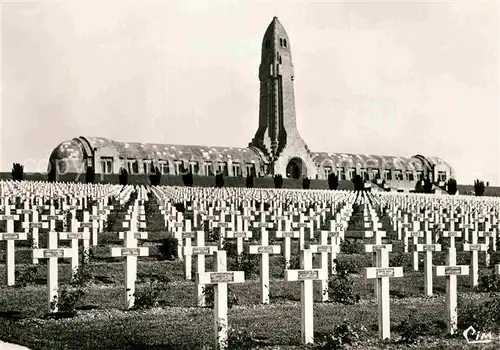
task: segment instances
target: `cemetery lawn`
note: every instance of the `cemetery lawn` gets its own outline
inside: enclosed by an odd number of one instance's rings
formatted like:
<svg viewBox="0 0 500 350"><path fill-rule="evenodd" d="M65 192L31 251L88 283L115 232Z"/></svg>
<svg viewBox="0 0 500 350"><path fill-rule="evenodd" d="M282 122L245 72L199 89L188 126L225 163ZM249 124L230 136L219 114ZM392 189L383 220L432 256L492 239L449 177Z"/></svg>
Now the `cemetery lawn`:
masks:
<svg viewBox="0 0 500 350"><path fill-rule="evenodd" d="M182 263L175 261L156 261L152 259L139 262L137 292L144 292L148 287L147 277L149 273L169 276L170 281L159 295L160 306L143 310L123 311L123 263L109 261L90 264L94 281L84 289L85 293L79 302L76 314L72 317L53 319L46 318L47 307L45 287L45 265L39 265L35 284L24 287L0 287L0 339L35 349L197 349L212 345L213 331L213 314L211 309L194 307L195 283L183 281ZM469 348L463 336L447 337L445 327L445 278L434 278L434 296L430 298L422 297L424 285L422 272L413 272L405 266L405 277L391 280L391 319L392 341L383 343L377 339L377 305L371 294L371 283L358 276L353 276L355 292L361 296L361 302L353 305L319 302L319 285L315 283L314 327L317 341L323 335L332 335L334 327L346 320L350 325L365 326L365 331L356 330L360 338L351 348L407 348L411 345L397 342L405 332L398 327L410 314L427 326L425 339L410 348L430 349ZM285 282L279 278L279 271L274 271L270 287L271 305L265 306L259 305L259 285L258 276L242 285L237 284L230 287L239 301L229 311L229 325L244 334L235 338L251 345L243 348L268 349L304 349L300 344L300 282ZM458 277L458 290L464 293L465 298L474 299L479 303L488 295L470 292L468 277ZM69 264L61 264L59 276L62 289L69 279ZM494 340L487 348L500 348L500 342ZM0 278L4 278L4 266L0 264ZM207 257L207 272L211 269L211 259Z"/></svg>

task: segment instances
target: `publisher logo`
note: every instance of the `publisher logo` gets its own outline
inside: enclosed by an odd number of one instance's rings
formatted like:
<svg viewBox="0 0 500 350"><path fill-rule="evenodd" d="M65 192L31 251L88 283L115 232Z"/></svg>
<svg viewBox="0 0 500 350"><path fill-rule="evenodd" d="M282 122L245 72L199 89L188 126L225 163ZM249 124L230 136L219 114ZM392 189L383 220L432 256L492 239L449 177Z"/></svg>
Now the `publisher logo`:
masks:
<svg viewBox="0 0 500 350"><path fill-rule="evenodd" d="M469 326L463 333L464 338L466 339L467 343L472 344L479 344L490 343L492 340L492 336L491 332L485 333L480 332L475 330L472 326Z"/></svg>

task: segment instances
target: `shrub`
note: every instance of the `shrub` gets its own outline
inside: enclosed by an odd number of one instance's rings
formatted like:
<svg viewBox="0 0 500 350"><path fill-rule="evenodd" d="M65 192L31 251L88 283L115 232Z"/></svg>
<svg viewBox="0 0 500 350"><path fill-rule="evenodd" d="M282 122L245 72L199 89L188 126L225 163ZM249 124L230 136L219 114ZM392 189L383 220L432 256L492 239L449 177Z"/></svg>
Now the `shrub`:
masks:
<svg viewBox="0 0 500 350"><path fill-rule="evenodd" d="M251 174L249 174L246 178L246 188L253 188L254 186L254 176Z"/></svg>
<svg viewBox="0 0 500 350"><path fill-rule="evenodd" d="M339 186L339 182L338 177L336 174L330 173L328 176L328 181L329 189L332 190L337 190Z"/></svg>
<svg viewBox="0 0 500 350"><path fill-rule="evenodd" d="M89 166L86 169L85 182L91 184L93 184L95 181L95 171L93 167Z"/></svg>
<svg viewBox="0 0 500 350"><path fill-rule="evenodd" d="M401 336L400 343L410 344L414 344L419 342L427 337L438 336L442 335L446 328L444 320L432 318L427 314L423 315L416 312L410 312L395 329Z"/></svg>
<svg viewBox="0 0 500 350"><path fill-rule="evenodd" d="M206 307L211 308L215 307L214 306L214 285L206 285L203 289L203 294L205 298L205 303ZM228 309L231 309L234 305L238 305L238 298L235 294L232 288L229 284L228 289L228 296L227 300L228 304Z"/></svg>
<svg viewBox="0 0 500 350"><path fill-rule="evenodd" d="M190 171L189 173L185 174L182 175L182 178L184 186L188 187L192 187L194 183L193 173Z"/></svg>
<svg viewBox="0 0 500 350"><path fill-rule="evenodd" d="M350 323L345 319L341 324L336 325L331 333L328 334L320 333L317 336L315 335L316 340L315 349L333 350L337 350L344 349L348 346L352 346L356 344L363 336L367 334L366 327L355 324L354 325Z"/></svg>
<svg viewBox="0 0 500 350"><path fill-rule="evenodd" d="M176 210L177 211L184 214L185 212L186 214L186 208L183 202L178 202L174 204L174 206Z"/></svg>
<svg viewBox="0 0 500 350"><path fill-rule="evenodd" d="M455 195L456 194L458 190L457 187L457 183L455 179L449 179L447 183L447 190L448 194L453 195Z"/></svg>
<svg viewBox="0 0 500 350"><path fill-rule="evenodd" d="M217 173L215 177L215 185L217 188L221 188L224 187L224 178L222 173Z"/></svg>
<svg viewBox="0 0 500 350"><path fill-rule="evenodd" d="M26 264L20 269L18 273L18 277L16 277L16 287L18 287L22 288L35 283L39 265L30 265Z"/></svg>
<svg viewBox="0 0 500 350"><path fill-rule="evenodd" d="M70 283L70 287L63 287L59 294L59 298L55 297L51 304L51 310L53 311L57 306L58 310L58 313L65 313L70 315L74 315L76 306L81 299L85 294L84 288L93 280L93 275L87 264L82 264L74 274L72 279Z"/></svg>
<svg viewBox="0 0 500 350"><path fill-rule="evenodd" d="M139 279L145 282L145 286L142 288L136 291L134 295L135 297L134 309L146 309L159 306L160 295L163 291L167 289L170 279L167 277L163 277L156 274L150 273L139 277Z"/></svg>
<svg viewBox="0 0 500 350"><path fill-rule="evenodd" d="M85 263L81 263L83 264L80 264L77 270L73 274L70 284L73 287L82 289L86 287L90 283L94 280L94 276L93 271L94 270L90 269L90 265ZM82 259L83 262L86 259ZM81 252L79 255L82 256Z"/></svg>
<svg viewBox="0 0 500 350"><path fill-rule="evenodd" d="M63 287L59 294L59 299L56 295L50 305L51 310L53 311L58 307L58 313L66 313L74 316L76 306L81 298L85 293L81 288L73 288Z"/></svg>
<svg viewBox="0 0 500 350"><path fill-rule="evenodd" d="M363 254L364 252L364 245L362 242L358 241L350 241L346 239L341 239L340 247L340 251L344 254Z"/></svg>
<svg viewBox="0 0 500 350"><path fill-rule="evenodd" d="M151 168L151 172L152 172L149 176L151 186L159 186L161 182L161 173L158 167L156 167L152 165Z"/></svg>
<svg viewBox="0 0 500 350"><path fill-rule="evenodd" d="M484 182L477 179L474 183L474 190L475 196L483 196L485 189L485 187Z"/></svg>
<svg viewBox="0 0 500 350"><path fill-rule="evenodd" d="M499 325L500 315L500 295L497 293L491 293L486 301L482 300L472 299L467 300L462 297L458 298L457 308L458 316L458 324L457 326L458 330L463 331L472 326L474 329L482 332L497 331Z"/></svg>
<svg viewBox="0 0 500 350"><path fill-rule="evenodd" d="M500 280L497 275L493 274L495 273L491 273L489 274L485 274L481 276L477 287L478 291L482 292L495 293L499 293L500 291Z"/></svg>
<svg viewBox="0 0 500 350"><path fill-rule="evenodd" d="M24 178L24 166L18 163L13 163L12 174L12 180L17 181L22 181Z"/></svg>
<svg viewBox="0 0 500 350"><path fill-rule="evenodd" d="M336 265L336 274L331 277L328 282L328 291L330 300L347 305L351 305L359 302L360 298L359 294L355 294L354 289L354 282L353 278L349 274L348 269L341 263L336 259L333 261Z"/></svg>
<svg viewBox="0 0 500 350"><path fill-rule="evenodd" d="M120 171L119 177L119 181L120 185L124 186L128 185L128 172L125 168L121 168Z"/></svg>
<svg viewBox="0 0 500 350"><path fill-rule="evenodd" d="M389 258L390 262L389 266L394 266L403 267L406 271L406 268L411 268L412 266L412 256L409 254L402 252L394 252L396 253L391 253Z"/></svg>
<svg viewBox="0 0 500 350"><path fill-rule="evenodd" d="M224 241L223 250L227 251L228 262L228 266L229 270L234 271L244 271L246 279L249 279L258 274L259 268L259 259L258 255L249 254L248 247L244 247L242 253L238 257L237 248L237 243L227 240Z"/></svg>
<svg viewBox="0 0 500 350"><path fill-rule="evenodd" d="M177 259L178 253L178 240L171 236L169 237L161 240L162 244L158 247L158 251L162 260L167 260L171 261Z"/></svg>
<svg viewBox="0 0 500 350"><path fill-rule="evenodd" d="M433 193L433 185L431 181L427 176L424 181L423 188L424 193L428 194Z"/></svg>
<svg viewBox="0 0 500 350"><path fill-rule="evenodd" d="M258 341L254 340L254 335L252 331L247 328L234 327L228 327L227 349L242 350L252 349L261 345Z"/></svg>
<svg viewBox="0 0 500 350"><path fill-rule="evenodd" d="M311 180L307 177L305 177L302 182L302 188L304 189L308 189L310 188Z"/></svg>
<svg viewBox="0 0 500 350"><path fill-rule="evenodd" d="M283 185L283 179L282 175L278 174L274 176L274 187L277 189L281 189Z"/></svg>
<svg viewBox="0 0 500 350"><path fill-rule="evenodd" d="M47 175L48 177L48 182L54 182L57 180L56 167L55 163L51 162L49 164L49 171Z"/></svg>
<svg viewBox="0 0 500 350"><path fill-rule="evenodd" d="M352 183L353 181L355 191L363 191L364 189L364 181L360 174L356 174L352 180Z"/></svg>

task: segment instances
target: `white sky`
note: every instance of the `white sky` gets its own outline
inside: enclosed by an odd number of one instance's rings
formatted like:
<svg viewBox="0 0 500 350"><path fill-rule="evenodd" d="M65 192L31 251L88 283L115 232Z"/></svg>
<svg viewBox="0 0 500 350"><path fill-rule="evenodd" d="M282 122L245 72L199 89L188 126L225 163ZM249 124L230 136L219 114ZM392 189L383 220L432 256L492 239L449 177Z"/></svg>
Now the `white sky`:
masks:
<svg viewBox="0 0 500 350"><path fill-rule="evenodd" d="M295 70L296 107L299 130L312 151L319 151L406 156L418 154L438 156L453 164L459 183L472 183L476 177L500 185L499 104L499 39L500 35L499 4L498 0L328 2L246 1L65 2L3 2L1 10L2 86L0 161L2 171L10 171L13 162L24 163L26 171L44 171L51 151L59 143L77 136L103 136L119 141L247 147L257 128L259 87L258 70L262 37L273 16L277 16L288 32Z"/></svg>

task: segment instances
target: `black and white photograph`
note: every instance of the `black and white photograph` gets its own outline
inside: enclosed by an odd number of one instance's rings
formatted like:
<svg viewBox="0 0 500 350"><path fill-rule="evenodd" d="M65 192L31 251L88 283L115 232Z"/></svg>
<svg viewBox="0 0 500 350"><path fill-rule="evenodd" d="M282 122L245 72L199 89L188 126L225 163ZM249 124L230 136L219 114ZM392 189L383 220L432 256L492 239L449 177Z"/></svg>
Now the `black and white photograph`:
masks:
<svg viewBox="0 0 500 350"><path fill-rule="evenodd" d="M157 0L0 0L0 350L284 349L500 349L500 0Z"/></svg>

